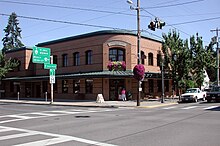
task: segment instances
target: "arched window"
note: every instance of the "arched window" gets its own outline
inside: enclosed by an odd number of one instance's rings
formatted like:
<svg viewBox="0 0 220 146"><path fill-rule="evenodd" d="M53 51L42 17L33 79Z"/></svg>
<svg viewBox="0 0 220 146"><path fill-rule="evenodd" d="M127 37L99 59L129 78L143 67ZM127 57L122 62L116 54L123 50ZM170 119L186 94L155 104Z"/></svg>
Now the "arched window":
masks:
<svg viewBox="0 0 220 146"><path fill-rule="evenodd" d="M146 55L145 54L142 50L141 52L141 64L145 64Z"/></svg>
<svg viewBox="0 0 220 146"><path fill-rule="evenodd" d="M109 50L109 60L112 61L125 61L125 50L120 48L113 48Z"/></svg>
<svg viewBox="0 0 220 146"><path fill-rule="evenodd" d="M149 65L153 66L153 53L148 53L148 65Z"/></svg>
<svg viewBox="0 0 220 146"><path fill-rule="evenodd" d="M80 56L79 52L75 52L74 54L73 52L73 65L75 66L79 66L80 64Z"/></svg>
<svg viewBox="0 0 220 146"><path fill-rule="evenodd" d="M86 62L86 65L92 64L92 52L93 51L89 50L85 52L86 57L86 61L85 59Z"/></svg>
<svg viewBox="0 0 220 146"><path fill-rule="evenodd" d="M161 54L157 54L157 66L160 66L161 62Z"/></svg>
<svg viewBox="0 0 220 146"><path fill-rule="evenodd" d="M57 55L53 55L53 64L57 64Z"/></svg>
<svg viewBox="0 0 220 146"><path fill-rule="evenodd" d="M62 63L63 67L67 67L68 65L68 55L67 54L63 54L62 57Z"/></svg>

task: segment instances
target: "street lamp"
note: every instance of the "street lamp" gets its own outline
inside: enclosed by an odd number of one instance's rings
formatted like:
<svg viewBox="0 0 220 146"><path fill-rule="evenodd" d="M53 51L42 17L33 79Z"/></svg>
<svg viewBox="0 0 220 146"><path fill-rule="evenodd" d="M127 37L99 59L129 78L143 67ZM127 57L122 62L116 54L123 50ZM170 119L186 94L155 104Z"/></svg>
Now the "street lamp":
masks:
<svg viewBox="0 0 220 146"><path fill-rule="evenodd" d="M127 3L131 5L130 8L130 9L135 10L137 10L137 52L138 56L137 60L137 64L140 64L140 42L141 38L140 23L140 0L137 0L137 6L135 7L131 6L133 5L133 1L131 0L127 0ZM137 106L140 106L140 100L141 92L140 94L141 90L141 81L138 81L138 89L137 102Z"/></svg>

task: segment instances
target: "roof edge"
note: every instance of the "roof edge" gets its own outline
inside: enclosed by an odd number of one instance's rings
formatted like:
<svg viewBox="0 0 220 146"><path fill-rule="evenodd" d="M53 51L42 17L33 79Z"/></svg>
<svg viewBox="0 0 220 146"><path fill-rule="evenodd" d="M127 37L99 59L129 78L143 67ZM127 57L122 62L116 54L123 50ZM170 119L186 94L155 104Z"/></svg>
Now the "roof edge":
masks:
<svg viewBox="0 0 220 146"><path fill-rule="evenodd" d="M112 34L116 34L129 35L136 36L137 34L133 32L135 31L121 30L100 30L102 31L98 31L87 33L74 36L67 37L55 40L39 43L35 46L41 47L42 46L54 44L63 42L77 39L85 38L94 36L103 35ZM145 35L141 35L142 38L144 38L159 42L162 42L162 40L158 39L157 38Z"/></svg>

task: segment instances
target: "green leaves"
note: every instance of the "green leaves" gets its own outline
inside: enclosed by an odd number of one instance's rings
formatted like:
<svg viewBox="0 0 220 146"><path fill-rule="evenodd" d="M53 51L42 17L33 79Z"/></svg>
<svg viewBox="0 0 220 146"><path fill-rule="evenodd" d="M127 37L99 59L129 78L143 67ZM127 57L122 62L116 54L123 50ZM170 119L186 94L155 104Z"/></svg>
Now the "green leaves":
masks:
<svg viewBox="0 0 220 146"><path fill-rule="evenodd" d="M0 80L4 77L5 77L6 74L10 71L17 67L19 64L19 62L17 60L13 59L9 58L11 59L6 59L4 54L0 53Z"/></svg>
<svg viewBox="0 0 220 146"><path fill-rule="evenodd" d="M174 84L174 88L176 87L179 89L186 88L190 86L194 86L196 85L200 87L202 85L204 78L204 70L211 67L214 67L216 62L214 56L213 51L210 47L206 49L203 46L203 44L202 37L199 37L198 33L194 36L190 37L190 42L187 41L189 40L182 40L179 35L181 34L177 33L174 29L167 34L163 34L164 41L162 45L162 50L164 55L165 63L165 67L170 73L172 77Z"/></svg>
<svg viewBox="0 0 220 146"><path fill-rule="evenodd" d="M22 47L23 46L25 45L21 42L20 37L21 39L21 30L19 26L17 25L19 25L17 17L17 15L13 12L10 16L8 22L8 23L5 29L4 28L5 36L2 40L3 42L3 48L2 50L4 54L7 50L9 50Z"/></svg>

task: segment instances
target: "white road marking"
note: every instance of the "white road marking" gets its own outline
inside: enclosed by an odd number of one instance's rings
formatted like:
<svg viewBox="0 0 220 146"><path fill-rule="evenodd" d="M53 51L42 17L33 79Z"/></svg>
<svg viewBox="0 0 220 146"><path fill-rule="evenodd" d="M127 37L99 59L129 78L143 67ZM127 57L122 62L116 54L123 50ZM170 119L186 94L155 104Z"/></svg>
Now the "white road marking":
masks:
<svg viewBox="0 0 220 146"><path fill-rule="evenodd" d="M211 107L204 108L202 108L206 110L213 109L218 107L220 106L209 106Z"/></svg>
<svg viewBox="0 0 220 146"><path fill-rule="evenodd" d="M22 137L27 136L35 135L38 134L33 132L31 133L23 133L10 135L2 136L0 138L0 142L1 140L5 140L9 139Z"/></svg>
<svg viewBox="0 0 220 146"><path fill-rule="evenodd" d="M0 126L0 128L4 129L16 131L24 132L26 133L15 134L11 135L3 136L0 137L0 141L9 139L22 137L26 136L37 135L44 135L52 137L48 139L35 141L21 144L15 145L13 146L33 146L48 145L52 145L69 141L77 141L83 143L90 144L88 145L106 146L116 146L116 145L105 143L100 142L86 139L81 138L72 136L56 134L44 132L31 130L22 129L18 128L14 128L10 127Z"/></svg>
<svg viewBox="0 0 220 146"><path fill-rule="evenodd" d="M177 107L178 106L172 106L170 107L166 107L162 109L173 109Z"/></svg>
<svg viewBox="0 0 220 146"><path fill-rule="evenodd" d="M181 108L185 110L190 109L197 108L199 106L188 106L190 107Z"/></svg>
<svg viewBox="0 0 220 146"><path fill-rule="evenodd" d="M119 109L104 109L88 110L84 110L70 109L70 110L50 111L35 112L31 113L21 113L23 114L10 115L0 116L0 124L12 122L24 120L31 119L41 118L54 116L58 116L71 114L88 113L101 112L114 111ZM14 119L2 120L1 122L1 118L16 118ZM38 115L36 116L27 116L29 115Z"/></svg>

